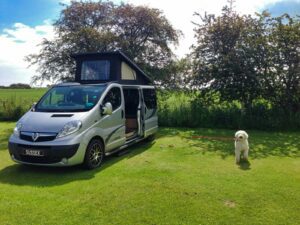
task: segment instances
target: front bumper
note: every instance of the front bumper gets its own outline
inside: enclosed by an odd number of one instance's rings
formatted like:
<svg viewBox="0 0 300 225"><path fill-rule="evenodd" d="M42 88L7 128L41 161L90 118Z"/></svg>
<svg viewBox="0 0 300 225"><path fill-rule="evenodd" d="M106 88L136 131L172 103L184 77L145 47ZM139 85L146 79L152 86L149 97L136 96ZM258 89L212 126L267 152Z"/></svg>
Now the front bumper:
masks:
<svg viewBox="0 0 300 225"><path fill-rule="evenodd" d="M19 163L37 165L61 166L63 166L78 164L71 159L76 158L80 144L66 145L57 145L53 146L45 145L39 145L21 144L17 143L9 142L9 152L13 160ZM25 149L36 150L40 150L43 152L43 156L29 156L24 154Z"/></svg>

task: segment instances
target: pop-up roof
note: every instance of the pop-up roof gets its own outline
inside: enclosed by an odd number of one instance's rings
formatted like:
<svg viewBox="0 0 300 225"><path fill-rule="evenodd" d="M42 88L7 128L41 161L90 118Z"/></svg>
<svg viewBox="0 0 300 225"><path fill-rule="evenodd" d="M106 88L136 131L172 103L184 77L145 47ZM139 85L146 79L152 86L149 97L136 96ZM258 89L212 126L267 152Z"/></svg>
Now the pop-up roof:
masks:
<svg viewBox="0 0 300 225"><path fill-rule="evenodd" d="M75 81L81 83L96 83L117 82L123 84L148 85L152 83L151 79L131 60L121 51L116 51L114 52L88 53L82 54L77 54L72 56L76 61L76 70Z"/></svg>

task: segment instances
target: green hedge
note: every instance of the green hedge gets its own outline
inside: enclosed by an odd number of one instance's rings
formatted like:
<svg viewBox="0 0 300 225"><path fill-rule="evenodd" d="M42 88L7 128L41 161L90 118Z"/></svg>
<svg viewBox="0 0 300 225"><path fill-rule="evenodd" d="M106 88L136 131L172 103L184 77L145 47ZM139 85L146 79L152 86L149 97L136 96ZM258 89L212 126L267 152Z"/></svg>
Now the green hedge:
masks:
<svg viewBox="0 0 300 225"><path fill-rule="evenodd" d="M159 124L162 126L189 127L223 128L234 129L248 129L271 130L300 130L300 113L286 113L283 109L274 107L267 101L262 99L255 101L250 109L246 110L243 110L241 105L238 101L230 102L222 102L217 95L206 96L202 96L198 93L169 92L161 91L158 94L159 118Z"/></svg>

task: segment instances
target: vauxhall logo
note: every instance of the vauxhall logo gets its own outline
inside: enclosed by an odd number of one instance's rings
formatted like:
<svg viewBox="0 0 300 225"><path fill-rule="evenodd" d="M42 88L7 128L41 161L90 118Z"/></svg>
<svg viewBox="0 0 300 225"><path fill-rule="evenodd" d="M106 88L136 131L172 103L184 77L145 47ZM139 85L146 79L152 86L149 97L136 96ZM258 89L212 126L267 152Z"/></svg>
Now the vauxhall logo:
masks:
<svg viewBox="0 0 300 225"><path fill-rule="evenodd" d="M37 132L31 134L33 135L31 136L33 141L35 142L39 137L39 133L35 133Z"/></svg>

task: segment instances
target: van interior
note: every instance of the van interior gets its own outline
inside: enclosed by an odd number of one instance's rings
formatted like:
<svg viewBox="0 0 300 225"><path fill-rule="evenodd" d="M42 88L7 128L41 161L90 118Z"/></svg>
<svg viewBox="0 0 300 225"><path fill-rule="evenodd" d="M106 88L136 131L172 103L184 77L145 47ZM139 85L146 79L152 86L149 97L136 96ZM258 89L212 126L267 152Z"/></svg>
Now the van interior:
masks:
<svg viewBox="0 0 300 225"><path fill-rule="evenodd" d="M140 105L140 97L139 90L135 88L123 88L124 97L125 103L125 117L126 121L125 123L126 129L125 134L126 132L126 139L130 139L134 138L138 136L139 126L138 109Z"/></svg>

